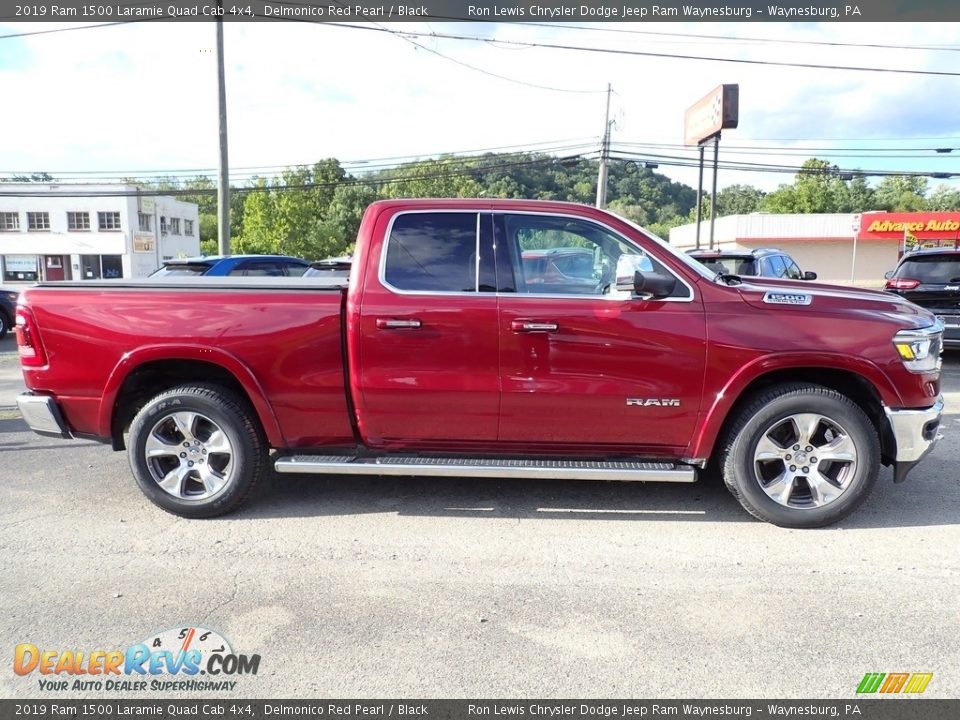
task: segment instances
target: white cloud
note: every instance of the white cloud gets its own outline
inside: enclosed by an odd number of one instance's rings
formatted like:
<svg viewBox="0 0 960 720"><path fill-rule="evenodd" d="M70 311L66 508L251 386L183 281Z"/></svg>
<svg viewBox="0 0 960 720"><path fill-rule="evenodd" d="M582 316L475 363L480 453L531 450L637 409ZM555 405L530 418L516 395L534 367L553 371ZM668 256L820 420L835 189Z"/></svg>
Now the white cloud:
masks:
<svg viewBox="0 0 960 720"><path fill-rule="evenodd" d="M330 155L346 160L453 151L570 138L596 143L602 132L604 95L542 91L475 72L390 34L293 22L228 23L225 27L231 164L233 168L308 162ZM952 140L915 140L915 146L960 145L960 100L954 91L956 78L845 72L575 52L426 38L410 38L421 45L487 71L538 85L600 90L610 81L614 87L615 142L681 143L683 109L720 82L738 82L741 87L741 128L725 133L720 158L731 158L736 145L879 147L911 144L911 137L950 136ZM146 23L22 38L23 54L16 63L0 54L0 84L19 110L5 115L7 138L1 170L133 170L216 167L217 145L214 26L206 23ZM504 40L552 42L659 53L725 56L756 60L928 69L955 67L955 53L716 41L502 24L476 25L435 23L389 25L390 29L485 34ZM960 29L951 24L728 24L602 24L617 29L886 44L960 44ZM952 159L926 152L931 158L835 159L842 166L927 170L954 169ZM720 185L746 181L769 189L790 180L790 175L721 172ZM799 166L806 154L742 155L738 160ZM661 166L660 171L693 185L696 170ZM6 25L10 32L30 30L31 25ZM662 155L693 154L665 148ZM851 138L836 143L816 138Z"/></svg>

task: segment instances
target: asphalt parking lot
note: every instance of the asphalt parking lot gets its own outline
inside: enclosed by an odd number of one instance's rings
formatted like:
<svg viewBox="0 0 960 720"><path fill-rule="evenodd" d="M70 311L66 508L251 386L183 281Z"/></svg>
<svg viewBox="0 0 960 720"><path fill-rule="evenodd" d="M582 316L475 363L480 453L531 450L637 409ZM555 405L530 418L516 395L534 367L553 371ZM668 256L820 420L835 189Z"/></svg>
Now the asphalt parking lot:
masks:
<svg viewBox="0 0 960 720"><path fill-rule="evenodd" d="M946 438L907 483L896 487L887 468L869 501L843 524L822 530L791 531L753 521L717 483L691 486L508 481L283 477L272 481L246 509L224 520L188 521L164 513L145 501L130 476L125 455L90 442L43 439L28 432L11 405L21 383L12 339L0 344L0 646L0 697L43 697L36 676L16 677L8 663L20 642L58 650L123 648L168 628L198 626L218 630L238 652L261 654L260 672L237 680L236 697L852 697L865 672L933 672L926 697L960 697L960 393L960 354L945 360ZM63 693L57 697L114 696L115 692Z"/></svg>

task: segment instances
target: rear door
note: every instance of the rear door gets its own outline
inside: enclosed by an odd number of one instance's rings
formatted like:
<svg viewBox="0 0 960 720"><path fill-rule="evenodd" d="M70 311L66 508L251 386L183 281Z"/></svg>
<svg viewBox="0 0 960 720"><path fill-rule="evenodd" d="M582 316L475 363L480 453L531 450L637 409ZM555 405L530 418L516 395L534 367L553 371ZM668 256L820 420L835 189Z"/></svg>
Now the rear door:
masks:
<svg viewBox="0 0 960 720"><path fill-rule="evenodd" d="M505 214L496 216L496 247L501 290L499 316L501 397L500 443L529 447L543 452L594 451L666 454L686 447L693 435L700 404L705 362L705 322L702 302L679 276L674 296L664 300L640 300L611 293L617 261L622 253L639 254L642 250L605 226L580 218L546 214ZM568 258L576 284L548 269L525 261L525 254ZM647 255L659 270L671 272L653 256Z"/></svg>
<svg viewBox="0 0 960 720"><path fill-rule="evenodd" d="M396 213L377 234L384 233L386 239L381 257L371 261L366 270L360 315L358 419L362 436L371 444L419 449L478 446L496 441L499 405L497 306L493 276L492 215L475 211L414 212Z"/></svg>

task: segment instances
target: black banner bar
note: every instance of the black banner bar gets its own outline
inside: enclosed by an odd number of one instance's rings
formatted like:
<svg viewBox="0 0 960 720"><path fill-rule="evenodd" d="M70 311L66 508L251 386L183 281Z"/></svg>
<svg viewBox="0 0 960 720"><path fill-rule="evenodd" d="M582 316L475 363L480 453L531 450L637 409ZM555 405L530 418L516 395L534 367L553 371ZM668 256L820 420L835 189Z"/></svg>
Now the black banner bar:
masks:
<svg viewBox="0 0 960 720"><path fill-rule="evenodd" d="M562 2L520 0L491 2L456 0L408 0L404 2L356 0L223 0L220 11L216 0L196 1L128 0L91 2L84 0L38 0L34 2L15 0L0 0L0 22L85 22L96 23L162 21L188 22L221 19L234 22L281 21L321 22L398 22L421 21L508 22L800 22L947 22L960 20L960 4L954 0L847 0L747 0L726 2L722 0L629 0Z"/></svg>
<svg viewBox="0 0 960 720"><path fill-rule="evenodd" d="M51 720L70 717L108 720L135 718L348 718L352 720L371 720L383 718L433 718L467 720L474 718L518 718L542 720L596 720L600 718L633 718L685 720L755 718L848 718L858 720L953 720L960 716L960 700L929 700L890 697L881 699L811 700L599 700L595 699L535 700L413 700L379 699L293 700L164 699L120 700L115 699L81 700L48 698L29 700L0 700L0 720Z"/></svg>

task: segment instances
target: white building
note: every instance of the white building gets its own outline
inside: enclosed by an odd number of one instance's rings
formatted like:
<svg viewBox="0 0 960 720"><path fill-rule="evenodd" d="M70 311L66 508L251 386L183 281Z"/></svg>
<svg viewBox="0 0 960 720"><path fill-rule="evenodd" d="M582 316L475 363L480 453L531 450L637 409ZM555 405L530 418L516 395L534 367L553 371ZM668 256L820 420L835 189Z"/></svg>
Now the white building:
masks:
<svg viewBox="0 0 960 720"><path fill-rule="evenodd" d="M199 255L199 225L198 206L167 196L148 196L132 185L74 185L32 183L24 184L0 183L0 282L6 284L44 280L76 280L145 277L159 267L165 259Z"/></svg>

